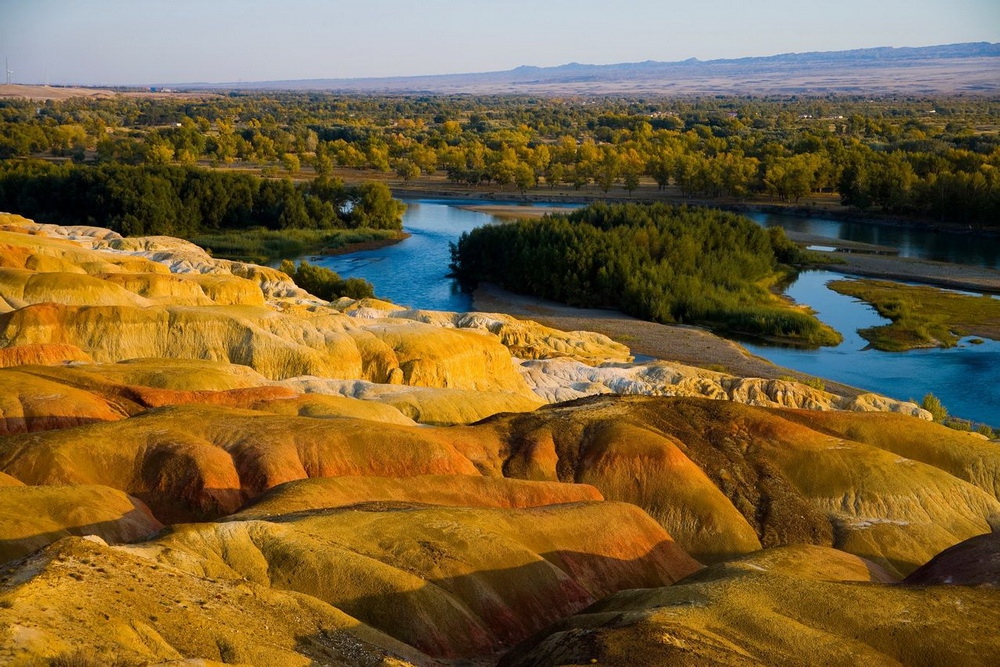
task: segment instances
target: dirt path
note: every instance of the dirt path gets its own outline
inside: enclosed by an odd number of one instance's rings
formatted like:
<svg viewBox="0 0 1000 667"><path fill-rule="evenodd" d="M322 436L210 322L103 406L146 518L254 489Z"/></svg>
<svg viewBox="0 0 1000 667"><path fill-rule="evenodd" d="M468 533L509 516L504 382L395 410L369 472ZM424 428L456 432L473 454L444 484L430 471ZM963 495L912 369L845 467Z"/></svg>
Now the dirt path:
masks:
<svg viewBox="0 0 1000 667"><path fill-rule="evenodd" d="M674 326L645 321L612 310L575 308L538 298L514 294L491 284L482 283L473 295L473 309L482 312L498 312L536 321L544 325L565 331L585 330L601 333L628 346L634 354L727 372L737 376L776 379L783 376L809 380L812 376L775 365L765 359L755 356L738 344L694 326ZM858 389L823 379L828 390L843 395L856 395L862 392Z"/></svg>

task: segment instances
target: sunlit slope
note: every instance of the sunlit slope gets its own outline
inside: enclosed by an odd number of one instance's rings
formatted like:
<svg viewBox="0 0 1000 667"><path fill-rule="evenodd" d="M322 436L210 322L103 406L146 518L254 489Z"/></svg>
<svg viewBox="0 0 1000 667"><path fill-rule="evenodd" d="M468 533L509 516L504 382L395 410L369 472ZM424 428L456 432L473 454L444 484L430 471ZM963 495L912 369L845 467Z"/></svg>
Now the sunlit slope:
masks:
<svg viewBox="0 0 1000 667"><path fill-rule="evenodd" d="M307 477L354 475L399 476L426 474L479 474L474 465L456 449L450 438L434 430L353 419L323 419L267 414L256 411L203 405L184 405L153 409L131 419L8 437L0 443L0 469L29 484L102 484L128 492L147 503L159 519L171 521L219 517L236 511L249 499L278 484Z"/></svg>
<svg viewBox="0 0 1000 667"><path fill-rule="evenodd" d="M341 611L313 597L243 581L204 578L87 539L66 538L20 562L0 576L0 652L0 662L43 665L52 659L63 659L65 664L113 664L117 661L154 664L189 659L206 659L219 663L282 666L384 664L427 664L426 656L365 625Z"/></svg>
<svg viewBox="0 0 1000 667"><path fill-rule="evenodd" d="M637 507L619 503L590 502L520 510L428 507L403 503L378 503L276 516L267 519L178 526L152 541L129 549L163 563L215 579L243 579L268 586L308 593L433 656L454 657L488 654L525 637L558 618L586 606L618 589L666 585L697 569L698 565L671 541L669 535Z"/></svg>
<svg viewBox="0 0 1000 667"><path fill-rule="evenodd" d="M146 538L162 527L141 502L111 488L91 485L57 486L28 486L16 483L8 476L0 480L0 563L20 558L56 540L69 535L96 535L110 542L126 542Z"/></svg>
<svg viewBox="0 0 1000 667"><path fill-rule="evenodd" d="M102 484L141 498L163 522L216 518L231 513L278 484L306 478L357 476L477 475L592 485L607 499L634 503L649 512L685 549L699 559L714 562L769 546L792 543L830 545L870 558L899 574L906 574L938 552L962 540L989 531L1000 515L1000 506L990 484L975 485L951 465L937 468L929 455L924 462L866 442L833 435L808 425L813 412L755 408L721 400L601 397L527 413L498 416L473 426L419 427L347 417L298 417L301 400L262 402L286 407L285 414L198 403L157 408L127 419L11 436L0 440L0 470L30 484ZM925 453L956 448L955 432L921 420L898 416ZM964 461L983 480L993 480L998 464L992 444L966 435ZM861 434L887 417L879 414L849 414Z"/></svg>
<svg viewBox="0 0 1000 667"><path fill-rule="evenodd" d="M346 507L366 502L404 502L463 507L526 508L575 502L604 500L597 488L588 485L551 482L538 482L503 478L456 475L440 475L391 478L364 476L351 476L311 478L289 482L275 487L230 518L237 519L253 519L310 510Z"/></svg>
<svg viewBox="0 0 1000 667"><path fill-rule="evenodd" d="M621 592L549 628L511 654L502 664L509 666L583 664L637 667L660 665L945 664L992 665L1000 653L1000 638L995 629L1000 619L1000 607L996 590L953 586L914 587L873 583L885 579L871 564L839 551L817 547L786 547L769 550L706 569L671 587Z"/></svg>
<svg viewBox="0 0 1000 667"><path fill-rule="evenodd" d="M814 412L753 408L730 402L689 399L601 398L548 408L529 414L496 417L476 428L493 430L496 439L475 441L482 449L468 455L493 462L495 472L533 479L573 480L593 484L609 499L638 503L664 524L678 542L700 559L714 561L765 546L796 543L833 545L870 558L898 572L908 572L951 544L986 531L1000 519L1000 505L990 487L981 488L945 470L869 444L827 434L806 425ZM899 416L928 452L953 447L955 433L934 424ZM992 478L999 465L991 444L966 435L969 441L982 443L967 447L969 465L985 470L983 478ZM884 414L844 414L864 431L888 418Z"/></svg>
<svg viewBox="0 0 1000 667"><path fill-rule="evenodd" d="M668 585L700 567L672 541L667 533L639 508L626 504L588 501L529 509L438 507L400 503L370 503L339 509L304 511L258 519L179 525L151 540L126 547L108 547L92 540L65 539L0 573L0 625L24 630L0 634L0 657L56 656L77 649L88 655L134 660L200 658L256 664L309 664L308 658L323 663L367 664L385 649L423 664L422 652L438 657L490 657L557 619L588 606L609 593L630 588Z"/></svg>

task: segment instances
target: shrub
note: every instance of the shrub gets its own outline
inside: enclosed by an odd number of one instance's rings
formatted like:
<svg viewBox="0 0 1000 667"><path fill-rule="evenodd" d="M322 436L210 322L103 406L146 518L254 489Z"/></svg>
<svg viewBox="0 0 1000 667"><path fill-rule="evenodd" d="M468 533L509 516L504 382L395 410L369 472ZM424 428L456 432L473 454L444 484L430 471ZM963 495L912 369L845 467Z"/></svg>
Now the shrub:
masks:
<svg viewBox="0 0 1000 667"><path fill-rule="evenodd" d="M921 407L931 413L932 416L935 422L942 423L949 414L938 398L931 393L927 393L923 398L921 402Z"/></svg>
<svg viewBox="0 0 1000 667"><path fill-rule="evenodd" d="M815 377L805 377L803 378L786 375L780 375L777 379L785 381L796 382L811 387L820 391L825 391L825 383L822 379Z"/></svg>
<svg viewBox="0 0 1000 667"><path fill-rule="evenodd" d="M306 261L301 261L297 266L290 260L285 259L280 266L280 270L289 275L297 285L311 294L319 298L330 301L345 296L355 299L369 298L374 296L372 284L363 279L357 278L342 279L337 273L327 268L311 264Z"/></svg>

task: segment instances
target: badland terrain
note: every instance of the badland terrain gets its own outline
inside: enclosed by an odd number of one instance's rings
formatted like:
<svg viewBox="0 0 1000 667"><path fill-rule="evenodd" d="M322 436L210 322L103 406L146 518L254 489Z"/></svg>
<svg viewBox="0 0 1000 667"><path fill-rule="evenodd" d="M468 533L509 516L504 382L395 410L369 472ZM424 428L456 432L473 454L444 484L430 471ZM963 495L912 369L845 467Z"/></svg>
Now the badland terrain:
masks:
<svg viewBox="0 0 1000 667"><path fill-rule="evenodd" d="M627 347L597 333L564 332L504 315L409 310L377 299L319 300L274 268L214 258L189 242L167 237L125 237L104 228L46 225L8 214L0 230L0 623L0 660L15 664L161 664L186 660L263 665L348 664L801 664L810 660L987 664L1000 653L996 523L1000 520L1000 451L996 442L936 424L917 406L869 394L842 396L791 381L740 377L665 361L635 363Z"/></svg>

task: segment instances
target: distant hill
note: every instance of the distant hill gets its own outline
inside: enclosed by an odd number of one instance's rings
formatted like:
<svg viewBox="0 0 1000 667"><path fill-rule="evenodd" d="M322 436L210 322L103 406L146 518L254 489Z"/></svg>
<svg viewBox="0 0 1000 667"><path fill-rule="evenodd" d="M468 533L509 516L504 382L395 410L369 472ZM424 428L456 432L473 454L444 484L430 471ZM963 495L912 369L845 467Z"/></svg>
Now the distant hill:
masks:
<svg viewBox="0 0 1000 667"><path fill-rule="evenodd" d="M770 56L702 61L695 59L673 62L650 61L604 65L572 63L554 67L523 66L506 71L442 75L375 78L294 80L208 84L169 84L190 89L271 89L385 93L440 93L605 94L609 93L654 94L792 94L967 93L990 94L1000 91L1000 44L982 42L923 47L885 47L829 52L788 53Z"/></svg>

